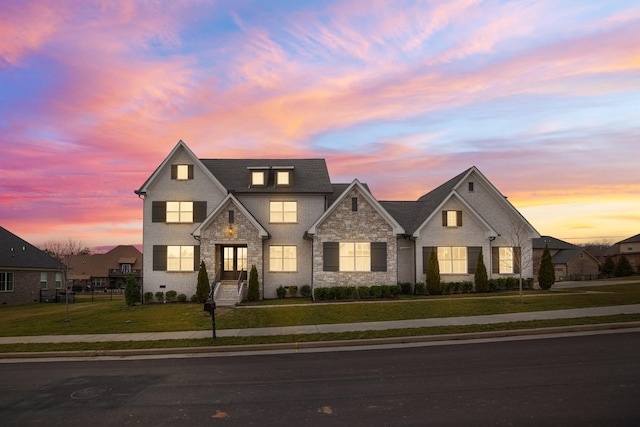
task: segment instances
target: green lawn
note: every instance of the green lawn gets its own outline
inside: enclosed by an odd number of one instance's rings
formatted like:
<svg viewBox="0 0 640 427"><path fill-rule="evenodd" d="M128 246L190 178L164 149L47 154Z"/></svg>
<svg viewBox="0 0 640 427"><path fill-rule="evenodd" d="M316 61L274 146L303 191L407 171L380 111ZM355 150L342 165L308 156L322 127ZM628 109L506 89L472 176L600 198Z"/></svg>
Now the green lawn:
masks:
<svg viewBox="0 0 640 427"><path fill-rule="evenodd" d="M559 292L527 291L522 305L517 293L495 293L478 296L468 295L429 297L381 302L361 302L272 306L272 301L262 305L247 306L233 309L217 309L216 314L217 329L266 327L296 325L343 323L477 315L520 312L640 303L640 281L620 285L575 289ZM211 328L211 319L203 312L201 304L184 304L172 303L127 307L122 299L78 302L69 305L69 322L66 322L66 304L39 304L0 308L0 336L85 334L195 330L207 330Z"/></svg>

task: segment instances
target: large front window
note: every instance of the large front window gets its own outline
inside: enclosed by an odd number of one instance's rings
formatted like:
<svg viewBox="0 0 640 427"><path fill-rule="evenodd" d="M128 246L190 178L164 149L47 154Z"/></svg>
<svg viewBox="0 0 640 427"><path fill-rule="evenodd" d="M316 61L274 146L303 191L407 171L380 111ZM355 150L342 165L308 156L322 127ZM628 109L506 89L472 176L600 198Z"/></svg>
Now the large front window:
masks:
<svg viewBox="0 0 640 427"><path fill-rule="evenodd" d="M297 222L297 202L293 201L271 201L270 204L270 222L275 223L293 223Z"/></svg>
<svg viewBox="0 0 640 427"><path fill-rule="evenodd" d="M514 272L513 261L513 247L499 247L499 274L511 274Z"/></svg>
<svg viewBox="0 0 640 427"><path fill-rule="evenodd" d="M167 271L194 271L194 246L167 246Z"/></svg>
<svg viewBox="0 0 640 427"><path fill-rule="evenodd" d="M14 280L14 276L12 272L0 272L0 292L11 292L15 289L13 289Z"/></svg>
<svg viewBox="0 0 640 427"><path fill-rule="evenodd" d="M297 270L297 250L296 246L270 246L270 271L275 272L291 272Z"/></svg>
<svg viewBox="0 0 640 427"><path fill-rule="evenodd" d="M438 255L439 269L441 274L467 274L467 247L438 247Z"/></svg>
<svg viewBox="0 0 640 427"><path fill-rule="evenodd" d="M193 202L172 202L168 201L166 204L166 222L171 223L193 223Z"/></svg>
<svg viewBox="0 0 640 427"><path fill-rule="evenodd" d="M366 242L340 242L339 249L339 271L371 271L371 256L370 243Z"/></svg>

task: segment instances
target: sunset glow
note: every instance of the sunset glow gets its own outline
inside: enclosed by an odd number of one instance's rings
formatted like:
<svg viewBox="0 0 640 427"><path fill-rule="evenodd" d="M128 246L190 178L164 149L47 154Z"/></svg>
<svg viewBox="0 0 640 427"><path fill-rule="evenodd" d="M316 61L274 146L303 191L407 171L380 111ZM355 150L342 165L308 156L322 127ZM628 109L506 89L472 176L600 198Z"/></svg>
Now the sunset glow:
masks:
<svg viewBox="0 0 640 427"><path fill-rule="evenodd" d="M475 164L541 233L574 243L621 240L640 233L640 4L636 1L507 1L455 0L405 1L399 0L275 1L241 0L164 1L4 0L0 4L0 225L34 244L71 238L89 247L142 243L142 202L134 193L182 138L200 158L325 157L333 182L350 182L355 178L367 184L378 200L414 200Z"/></svg>

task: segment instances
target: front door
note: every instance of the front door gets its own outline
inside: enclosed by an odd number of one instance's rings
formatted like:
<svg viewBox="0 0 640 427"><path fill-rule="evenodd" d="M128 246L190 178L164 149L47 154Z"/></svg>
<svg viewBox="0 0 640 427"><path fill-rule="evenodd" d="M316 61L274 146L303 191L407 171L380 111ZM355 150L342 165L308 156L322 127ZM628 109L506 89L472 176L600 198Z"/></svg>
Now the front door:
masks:
<svg viewBox="0 0 640 427"><path fill-rule="evenodd" d="M241 271L247 271L247 246L222 246L222 266L221 271L222 280L237 280Z"/></svg>

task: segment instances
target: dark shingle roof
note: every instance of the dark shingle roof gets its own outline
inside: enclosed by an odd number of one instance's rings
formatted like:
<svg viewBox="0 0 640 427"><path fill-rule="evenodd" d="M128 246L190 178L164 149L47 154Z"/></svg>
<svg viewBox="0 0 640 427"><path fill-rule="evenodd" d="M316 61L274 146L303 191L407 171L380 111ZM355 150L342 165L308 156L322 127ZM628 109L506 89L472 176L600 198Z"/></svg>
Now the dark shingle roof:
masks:
<svg viewBox="0 0 640 427"><path fill-rule="evenodd" d="M228 191L235 193L323 193L328 194L333 192L325 160L321 159L199 159ZM293 173L291 186L285 187L275 187L273 181L273 174L269 173L269 180L265 187L250 187L249 182L249 168L259 168L262 167L272 168L283 167L293 167Z"/></svg>
<svg viewBox="0 0 640 427"><path fill-rule="evenodd" d="M631 243L640 242L640 234L636 234L638 235L633 236L619 242L618 243L622 244L627 243Z"/></svg>
<svg viewBox="0 0 640 427"><path fill-rule="evenodd" d="M583 251L580 247L575 249L566 249L560 250L552 256L552 264L566 264L572 260L580 255Z"/></svg>
<svg viewBox="0 0 640 427"><path fill-rule="evenodd" d="M45 252L32 245L4 228L0 226L0 267L9 268L29 268L52 269L63 269L64 265L60 261L53 258Z"/></svg>
<svg viewBox="0 0 640 427"><path fill-rule="evenodd" d="M534 249L544 249L545 245L547 245L549 249L554 250L577 249L582 249L577 246L567 242L554 238L550 236L542 236L539 238L534 238L532 242Z"/></svg>
<svg viewBox="0 0 640 427"><path fill-rule="evenodd" d="M417 228L422 224L428 215L426 212L427 204L422 202L410 201L381 201L380 203L404 229L406 234L413 234Z"/></svg>

